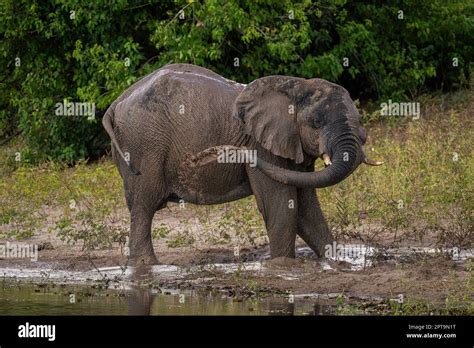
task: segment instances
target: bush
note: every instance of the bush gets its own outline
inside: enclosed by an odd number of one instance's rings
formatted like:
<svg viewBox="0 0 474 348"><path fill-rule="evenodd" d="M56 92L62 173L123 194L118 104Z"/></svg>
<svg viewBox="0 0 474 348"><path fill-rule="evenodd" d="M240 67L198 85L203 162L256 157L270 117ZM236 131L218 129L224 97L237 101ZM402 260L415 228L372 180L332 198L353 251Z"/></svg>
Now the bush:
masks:
<svg viewBox="0 0 474 348"><path fill-rule="evenodd" d="M79 159L97 155L104 149L100 146L107 142L99 119L110 103L143 73L141 65L147 58L156 54L156 49L148 43L149 22L160 19L160 1L153 1L147 6L134 8L133 1L96 1L88 2L56 0L48 2L40 1L19 1L7 0L0 3L1 65L7 68L1 72L0 99L0 124L18 125L29 145L23 159L38 161L49 159L73 162ZM56 116L56 104L66 102L89 102L95 104L96 117L66 116ZM13 131L12 127L4 126L0 132L0 136Z"/></svg>
<svg viewBox="0 0 474 348"><path fill-rule="evenodd" d="M468 85L473 46L467 43L472 41L474 4L467 0L386 1L383 6L363 1L329 0L277 1L225 0L209 0L202 3L191 0L163 1L154 0L138 5L129 0L88 2L57 0L49 1L3 0L0 5L0 60L3 67L0 76L0 139L21 130L28 146L22 157L36 161L47 159L73 162L82 158L98 156L107 147L108 141L99 121L107 107L122 91L146 73L170 62L186 62L208 67L229 78L244 82L269 74L283 74L307 77L321 77L341 84L348 88L354 98L411 98L422 92L440 88L447 90ZM95 103L96 117L56 116L55 104L65 101Z"/></svg>

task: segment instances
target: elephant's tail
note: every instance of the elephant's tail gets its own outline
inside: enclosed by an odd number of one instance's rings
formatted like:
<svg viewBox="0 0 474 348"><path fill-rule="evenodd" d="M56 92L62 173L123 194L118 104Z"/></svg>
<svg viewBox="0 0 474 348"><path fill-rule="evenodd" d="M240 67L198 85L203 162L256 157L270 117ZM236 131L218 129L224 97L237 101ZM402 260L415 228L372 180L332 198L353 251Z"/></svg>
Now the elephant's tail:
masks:
<svg viewBox="0 0 474 348"><path fill-rule="evenodd" d="M128 158L128 156L126 157L122 151L115 136L113 122L114 117L113 104L106 112L102 120L102 123L104 128L111 139L112 143L120 156L126 164L127 166L134 175L140 175L140 171L136 170Z"/></svg>

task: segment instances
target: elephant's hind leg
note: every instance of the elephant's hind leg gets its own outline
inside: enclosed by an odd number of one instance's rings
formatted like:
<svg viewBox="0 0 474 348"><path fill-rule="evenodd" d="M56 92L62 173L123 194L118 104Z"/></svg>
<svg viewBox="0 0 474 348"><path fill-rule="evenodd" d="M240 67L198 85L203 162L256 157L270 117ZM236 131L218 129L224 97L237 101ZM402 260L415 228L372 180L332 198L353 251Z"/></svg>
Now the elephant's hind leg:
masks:
<svg viewBox="0 0 474 348"><path fill-rule="evenodd" d="M130 176L125 180L129 180L126 184L126 198L131 217L131 222L129 244L129 263L133 265L146 264L144 265L157 264L158 262L154 252L151 233L152 223L155 212L166 205L166 191L162 183L159 178L161 178L156 172L148 173L145 171L142 175L136 176Z"/></svg>
<svg viewBox="0 0 474 348"><path fill-rule="evenodd" d="M298 234L317 255L319 257L323 257L324 255L326 245L332 245L334 239L329 229L322 213L316 193L314 189L298 189Z"/></svg>
<svg viewBox="0 0 474 348"><path fill-rule="evenodd" d="M151 227L155 211L147 207L140 205L134 205L131 211L131 223L129 243L130 255L129 263L133 265L143 264L147 265L159 263L158 262L154 252L151 234Z"/></svg>

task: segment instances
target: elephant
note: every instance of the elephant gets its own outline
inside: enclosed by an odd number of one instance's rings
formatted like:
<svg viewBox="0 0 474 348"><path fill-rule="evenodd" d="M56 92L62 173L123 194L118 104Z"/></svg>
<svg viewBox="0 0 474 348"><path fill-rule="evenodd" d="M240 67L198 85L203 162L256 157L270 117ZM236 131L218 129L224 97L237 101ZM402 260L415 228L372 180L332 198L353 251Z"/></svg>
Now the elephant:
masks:
<svg viewBox="0 0 474 348"><path fill-rule="evenodd" d="M323 257L325 245L332 244L333 238L322 213L315 189L334 185L345 179L362 163L373 165L382 164L365 157L362 147L368 137L360 122L360 116L347 90L341 86L319 78L309 79L277 75L259 78L247 85L229 80L206 68L188 64L169 64L138 80L113 102L104 114L102 124L111 139L112 156L123 181L127 206L130 212L129 259L130 264L154 264L158 262L153 247L151 233L152 222L155 212L165 207L168 202L183 202L201 205L221 204L254 195L268 234L271 258L295 259L295 243L297 234L319 257ZM315 172L316 159L323 159L325 168Z"/></svg>

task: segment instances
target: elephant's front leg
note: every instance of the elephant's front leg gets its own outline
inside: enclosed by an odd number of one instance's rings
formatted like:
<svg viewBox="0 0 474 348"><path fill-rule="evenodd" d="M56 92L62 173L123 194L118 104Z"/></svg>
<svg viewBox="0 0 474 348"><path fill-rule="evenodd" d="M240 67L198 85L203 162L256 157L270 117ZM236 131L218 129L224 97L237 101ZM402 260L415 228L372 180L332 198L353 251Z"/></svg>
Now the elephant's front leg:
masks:
<svg viewBox="0 0 474 348"><path fill-rule="evenodd" d="M314 189L298 189L298 234L317 255L319 257L323 257L325 252L325 246L332 244L334 240L325 220L315 191Z"/></svg>
<svg viewBox="0 0 474 348"><path fill-rule="evenodd" d="M248 171L251 187L256 199L258 207L264 219L270 243L271 258L284 257L295 258L295 244L297 225L297 217L298 205L296 188L278 183L269 178L258 170L251 167Z"/></svg>

